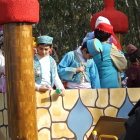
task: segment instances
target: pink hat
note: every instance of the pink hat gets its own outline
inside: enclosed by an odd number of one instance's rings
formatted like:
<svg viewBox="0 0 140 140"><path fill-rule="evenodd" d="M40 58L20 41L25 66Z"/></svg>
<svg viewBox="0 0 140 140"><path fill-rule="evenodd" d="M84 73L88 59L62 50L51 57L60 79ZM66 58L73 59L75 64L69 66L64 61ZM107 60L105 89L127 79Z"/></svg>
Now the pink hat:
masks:
<svg viewBox="0 0 140 140"><path fill-rule="evenodd" d="M137 49L134 45L130 44L128 45L127 45L126 49L128 54L130 54L134 53Z"/></svg>

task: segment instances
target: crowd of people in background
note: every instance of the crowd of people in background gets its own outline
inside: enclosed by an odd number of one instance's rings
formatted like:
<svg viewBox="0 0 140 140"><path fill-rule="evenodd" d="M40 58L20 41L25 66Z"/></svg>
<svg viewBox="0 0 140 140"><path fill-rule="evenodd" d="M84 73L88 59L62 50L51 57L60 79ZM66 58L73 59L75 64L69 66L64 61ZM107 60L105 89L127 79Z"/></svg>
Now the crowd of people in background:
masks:
<svg viewBox="0 0 140 140"><path fill-rule="evenodd" d="M113 27L108 19L101 16L97 18L95 25L95 31L87 33L80 46L74 50L66 53L60 61L59 60L56 51L57 47L53 45L53 38L47 35L43 35L36 38L36 43L34 49L34 63L35 83L35 87L36 91L43 92L48 90L57 89L61 90L63 96L65 93L65 89L80 89L103 88L110 88L133 87L140 87L140 49L131 44L126 46L126 56L122 51L121 46L115 35L113 31ZM0 77L1 75L0 82L2 86L2 79L5 75L5 63L3 51L3 31L4 30L0 29ZM0 85L1 92L3 92Z"/></svg>
<svg viewBox="0 0 140 140"><path fill-rule="evenodd" d="M5 60L4 53L3 40L3 31L4 30L0 29L0 92L6 92L6 87L5 74Z"/></svg>

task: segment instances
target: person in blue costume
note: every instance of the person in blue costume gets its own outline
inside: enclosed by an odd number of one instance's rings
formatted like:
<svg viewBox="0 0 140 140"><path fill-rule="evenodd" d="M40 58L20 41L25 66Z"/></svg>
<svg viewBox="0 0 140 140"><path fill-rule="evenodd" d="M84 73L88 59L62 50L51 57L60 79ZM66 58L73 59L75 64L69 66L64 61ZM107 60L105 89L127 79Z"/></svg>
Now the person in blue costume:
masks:
<svg viewBox="0 0 140 140"><path fill-rule="evenodd" d="M95 61L91 58L93 57L92 54L93 54L92 52L96 50L94 49L100 49L100 47L102 48L101 42L96 39L94 40L95 44L94 47L87 47L87 43L85 41L82 46L81 46L77 49L73 51L71 51L65 54L65 55L62 59L58 65L58 73L60 77L63 81L67 82L67 88L70 89L87 89L96 88L100 88L100 84L98 72L96 65L94 62ZM95 47L98 46L98 48Z"/></svg>
<svg viewBox="0 0 140 140"><path fill-rule="evenodd" d="M127 66L127 61L124 56L120 53L116 46L112 44L109 44L107 40L109 39L112 33L113 35L113 26L105 23L100 23L95 29L94 34L95 38L99 39L100 40L102 44L103 50L101 54L98 54L93 57L98 69L99 73L100 80L101 86L101 88L120 88L121 86L121 81L120 72L126 71L125 70ZM87 46L89 47L93 47L92 39L87 41Z"/></svg>
<svg viewBox="0 0 140 140"><path fill-rule="evenodd" d="M118 39L114 33L108 38L107 42L110 44L114 44L122 55L125 57L124 52L123 54L122 48L118 40ZM101 23L105 23L111 25L110 21L105 17L101 16L99 16L96 21L95 24L95 28ZM120 74L121 78L121 85L122 87L126 87L126 83L125 85L127 78L125 72L121 72ZM91 39L95 38L94 31L90 32L88 32L83 40L83 42L84 42Z"/></svg>
<svg viewBox="0 0 140 140"><path fill-rule="evenodd" d="M45 36L41 36L37 37L37 52L34 56L34 63L35 81L35 87L36 91L44 92L48 90L52 90L54 87L55 86L57 90L58 89L62 91L62 97L65 93L65 89L58 75L56 62L55 61L50 55L50 53L52 45L53 38L49 36L43 35Z"/></svg>

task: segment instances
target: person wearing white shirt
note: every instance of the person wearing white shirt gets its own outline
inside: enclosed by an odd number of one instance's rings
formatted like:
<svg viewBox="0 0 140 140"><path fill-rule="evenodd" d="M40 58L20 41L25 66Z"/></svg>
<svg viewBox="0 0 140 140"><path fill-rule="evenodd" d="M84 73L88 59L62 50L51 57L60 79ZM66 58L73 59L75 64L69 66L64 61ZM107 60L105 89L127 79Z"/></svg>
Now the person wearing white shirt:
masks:
<svg viewBox="0 0 140 140"><path fill-rule="evenodd" d="M65 89L58 75L57 70L57 66L55 61L50 55L51 48L53 39L52 37L44 35L45 36L39 36L37 39L37 54L35 54L34 58L34 62L35 80L35 88L37 91L44 92L48 90L54 89L53 88L55 85L56 89L60 89L62 92L62 97L65 93Z"/></svg>

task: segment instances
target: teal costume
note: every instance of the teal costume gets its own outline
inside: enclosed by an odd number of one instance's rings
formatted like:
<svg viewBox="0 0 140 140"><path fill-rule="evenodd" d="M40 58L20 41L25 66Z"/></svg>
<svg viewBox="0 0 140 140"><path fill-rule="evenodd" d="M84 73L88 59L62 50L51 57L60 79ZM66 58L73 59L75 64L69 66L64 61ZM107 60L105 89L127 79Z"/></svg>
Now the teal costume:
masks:
<svg viewBox="0 0 140 140"><path fill-rule="evenodd" d="M101 54L99 54L95 56L94 55L94 60L97 66L99 73L100 80L101 86L101 88L118 88L120 87L119 83L118 72L117 68L115 67L113 61L112 61L110 53L111 53L111 49L112 45L110 44L108 44L102 43L103 49L102 53L102 57L101 59Z"/></svg>
<svg viewBox="0 0 140 140"><path fill-rule="evenodd" d="M120 52L114 44L104 43L100 44L99 41L100 40L94 39L87 41L87 48L96 48L89 52L92 54L93 54L93 58L97 66L99 74L100 80L101 88L119 88L121 85L121 81L120 72L124 72L127 66L127 61L124 56Z"/></svg>
<svg viewBox="0 0 140 140"><path fill-rule="evenodd" d="M91 83L91 87L94 88L100 88L100 84L98 72L96 65L93 60L94 59L89 59L85 62L87 63L82 63L80 62L76 53L76 51L71 51L69 52L65 55L61 61L58 66L58 73L61 79L67 82L80 83L81 83L83 78L82 79L83 75L85 77L86 81ZM85 66L85 70L84 72L80 72L76 73L75 71L75 67L76 68L83 66L83 65Z"/></svg>
<svg viewBox="0 0 140 140"><path fill-rule="evenodd" d="M40 84L42 79L42 72L40 63L37 57L35 55L34 58L34 64L35 78L35 82L38 84ZM55 60L50 56L49 55L50 61L50 66L51 80L51 87L53 87L55 82L55 75L57 68L55 64Z"/></svg>

